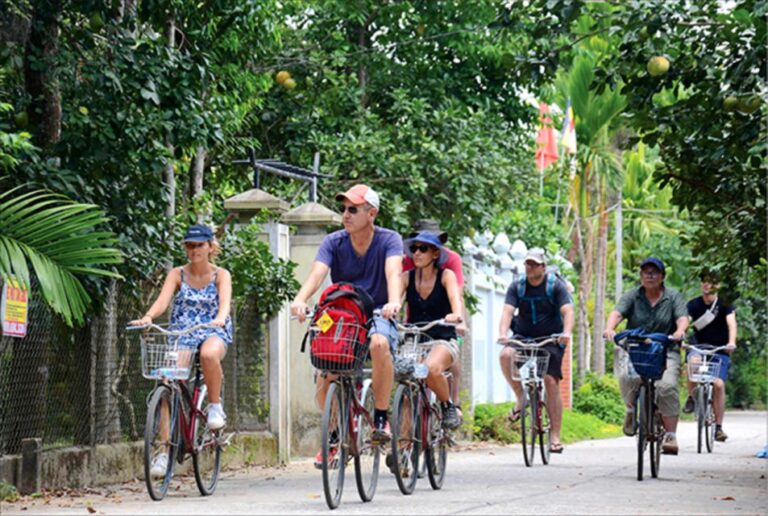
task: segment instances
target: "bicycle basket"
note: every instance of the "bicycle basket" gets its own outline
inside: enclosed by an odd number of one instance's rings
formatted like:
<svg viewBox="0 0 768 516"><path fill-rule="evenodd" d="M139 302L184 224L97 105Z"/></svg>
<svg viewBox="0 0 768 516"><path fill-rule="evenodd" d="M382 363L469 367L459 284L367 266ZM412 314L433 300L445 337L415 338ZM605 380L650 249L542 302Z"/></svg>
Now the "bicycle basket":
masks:
<svg viewBox="0 0 768 516"><path fill-rule="evenodd" d="M313 366L320 370L336 373L353 373L362 369L368 354L369 346L367 335L367 331L364 327L357 324L338 321L324 332L319 326L310 327L310 359Z"/></svg>
<svg viewBox="0 0 768 516"><path fill-rule="evenodd" d="M629 372L629 376L636 376L631 374L632 368L638 377L656 380L661 379L666 367L666 349L663 344L655 341L651 341L646 344L645 340L641 342L630 342L628 348L628 352L632 367Z"/></svg>
<svg viewBox="0 0 768 516"><path fill-rule="evenodd" d="M512 360L512 371L511 375L513 380L518 381L540 380L545 376L547 372L550 354L545 349L524 349L516 348Z"/></svg>
<svg viewBox="0 0 768 516"><path fill-rule="evenodd" d="M422 334L417 331L404 333L400 335L401 343L397 350L397 354L394 360L394 364L395 376L398 381L408 380L412 377L417 379L426 378L428 371L424 363L432 348L434 340L419 342Z"/></svg>
<svg viewBox="0 0 768 516"><path fill-rule="evenodd" d="M688 356L688 361L687 365L688 371L688 379L693 382L703 383L707 382L711 382L718 378L720 374L721 363L719 359L711 355L705 355L697 353L693 353Z"/></svg>
<svg viewBox="0 0 768 516"><path fill-rule="evenodd" d="M196 349L192 348L176 346L171 336L170 343L167 335L157 332L141 333L140 339L141 345L142 374L146 379L157 380L163 379L174 380L187 380L191 372Z"/></svg>

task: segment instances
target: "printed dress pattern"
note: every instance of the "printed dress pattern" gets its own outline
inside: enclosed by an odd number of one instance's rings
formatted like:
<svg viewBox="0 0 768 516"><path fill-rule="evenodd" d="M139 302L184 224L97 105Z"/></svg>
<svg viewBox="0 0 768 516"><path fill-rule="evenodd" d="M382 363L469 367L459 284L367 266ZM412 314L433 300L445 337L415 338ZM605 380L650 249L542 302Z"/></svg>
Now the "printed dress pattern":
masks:
<svg viewBox="0 0 768 516"><path fill-rule="evenodd" d="M204 287L199 289L194 288L185 281L183 268L181 274L181 287L174 300L171 317L171 329L180 330L196 325L210 323L218 313L219 305L219 297L216 282L217 268L214 272L210 283ZM178 337L177 345L183 347L198 348L209 336L217 336L228 346L232 341L232 325L231 318L228 314L224 327L206 328L198 329L186 335Z"/></svg>

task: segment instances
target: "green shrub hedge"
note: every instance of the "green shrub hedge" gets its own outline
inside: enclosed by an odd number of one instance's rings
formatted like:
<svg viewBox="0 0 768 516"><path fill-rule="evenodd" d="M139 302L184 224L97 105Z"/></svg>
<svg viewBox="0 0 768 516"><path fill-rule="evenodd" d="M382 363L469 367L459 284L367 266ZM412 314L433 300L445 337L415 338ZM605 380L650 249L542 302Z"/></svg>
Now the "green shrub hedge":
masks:
<svg viewBox="0 0 768 516"><path fill-rule="evenodd" d="M600 376L588 372L585 381L574 394L573 409L579 412L593 415L606 422L616 424L622 424L625 411L619 388L618 380L611 375Z"/></svg>

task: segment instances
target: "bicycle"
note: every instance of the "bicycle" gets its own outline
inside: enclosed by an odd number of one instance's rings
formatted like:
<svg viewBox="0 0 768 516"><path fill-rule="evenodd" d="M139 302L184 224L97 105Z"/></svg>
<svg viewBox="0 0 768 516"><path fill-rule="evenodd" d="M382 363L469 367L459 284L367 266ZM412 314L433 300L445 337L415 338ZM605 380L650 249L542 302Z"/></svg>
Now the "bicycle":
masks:
<svg viewBox="0 0 768 516"><path fill-rule="evenodd" d="M533 464L536 450L536 441L538 441L541 458L544 465L548 465L550 460L551 442L551 424L547 407L546 392L544 381L549 362L549 353L543 346L557 343L559 335L552 335L547 337L522 339L509 338L498 343L513 347L516 351L512 360L512 379L522 383L524 395L520 409L521 435L521 440L525 465L530 468Z"/></svg>
<svg viewBox="0 0 768 516"><path fill-rule="evenodd" d="M694 393L697 421L697 452L702 453L702 442L704 441L708 453L713 452L716 430L713 399L714 380L719 379L721 363L716 352L726 349L726 346L714 346L706 344L691 345L683 344L684 349L690 350L687 359L688 379L697 384Z"/></svg>
<svg viewBox="0 0 768 516"><path fill-rule="evenodd" d="M393 401L392 434L392 468L400 491L406 495L412 494L419 476L420 464L420 457L423 451L426 474L433 489L438 490L442 488L445 477L448 448L454 444L448 431L443 428L441 406L435 395L426 384L428 373L427 367L423 362L429 354L435 342L426 332L437 325L454 325L441 319L427 323L407 324L397 323L400 340L396 362L396 372L398 384ZM450 392L451 372L443 372L448 378Z"/></svg>
<svg viewBox="0 0 768 516"><path fill-rule="evenodd" d="M191 455L196 483L202 496L209 496L215 491L220 473L222 448L230 442L231 434L225 438L220 430L212 431L207 427L207 417L203 407L207 398L207 389L200 366L198 350L177 345L179 337L210 325L198 325L182 330L170 330L156 323L143 326L130 326L125 329L131 331L140 330L142 374L145 378L156 381L156 385L147 398L147 413L144 436L144 470L147 489L152 500L159 501L165 497L172 477L175 463L181 464ZM154 478L151 471L153 461L163 453L167 455L165 474ZM187 384L192 372L193 376L192 388Z"/></svg>
<svg viewBox="0 0 768 516"><path fill-rule="evenodd" d="M667 351L672 341L667 335L655 333L650 334L637 330L623 331L614 337L615 345L626 352L624 359L628 377L641 379L641 383L636 395L633 409L633 431L637 437L637 481L643 481L645 449L649 450L651 477L658 478L663 440L665 433L662 417L656 402L655 381L661 379L666 368Z"/></svg>
<svg viewBox="0 0 768 516"><path fill-rule="evenodd" d="M372 441L373 426L374 396L371 380L362 378L366 371L363 367L368 355L369 341L362 343L356 340L341 338L338 353L326 352L312 355L313 364L322 377L330 377L331 381L326 395L322 418L321 467L325 500L330 510L339 507L343 490L346 466L350 458L354 459L356 484L359 496L364 503L373 500L377 484L380 458L380 446ZM353 323L338 322L338 334L347 334L347 329L353 329L352 334L358 335L365 329ZM322 331L319 326L312 325L307 332L310 343L317 333ZM312 321L312 312L306 315Z"/></svg>

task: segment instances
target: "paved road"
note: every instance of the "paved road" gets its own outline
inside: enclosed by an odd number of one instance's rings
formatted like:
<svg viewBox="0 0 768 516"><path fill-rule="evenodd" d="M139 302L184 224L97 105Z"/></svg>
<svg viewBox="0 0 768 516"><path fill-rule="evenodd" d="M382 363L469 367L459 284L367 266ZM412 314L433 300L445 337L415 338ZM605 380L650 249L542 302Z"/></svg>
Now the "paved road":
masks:
<svg viewBox="0 0 768 516"><path fill-rule="evenodd" d="M724 444L717 443L714 454L695 454L695 425L681 422L679 437L682 449L679 457L663 456L660 478L637 482L633 438L621 438L572 444L548 466L523 467L520 446L472 445L449 456L449 469L443 491L432 491L426 479L420 482L413 496L401 496L391 474L383 471L374 501L366 505L359 501L352 476L348 479L342 505L334 514L510 514L518 513L577 514L768 514L768 460L755 458L755 453L766 444L766 412L728 413L726 429L732 437ZM320 475L307 460L294 462L284 468L255 468L225 473L214 497L199 498L193 480L175 481L176 489L161 503L150 502L139 482L115 487L105 496L103 491L74 498L66 497L31 500L2 505L1 514L86 514L87 505L97 514L328 514L322 494Z"/></svg>

